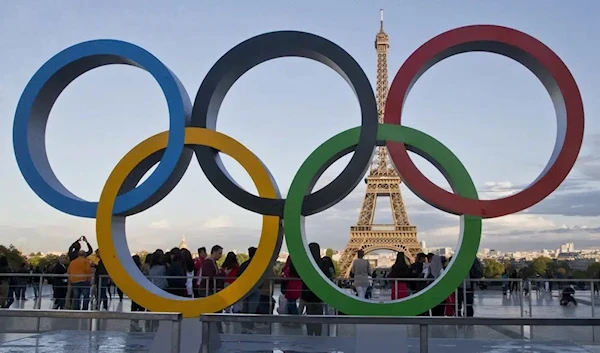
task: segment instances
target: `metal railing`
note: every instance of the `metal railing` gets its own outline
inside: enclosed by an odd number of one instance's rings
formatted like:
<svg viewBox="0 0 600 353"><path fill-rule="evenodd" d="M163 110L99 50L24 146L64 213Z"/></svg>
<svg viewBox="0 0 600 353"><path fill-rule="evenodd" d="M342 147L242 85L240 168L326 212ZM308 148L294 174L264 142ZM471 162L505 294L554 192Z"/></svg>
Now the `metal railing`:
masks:
<svg viewBox="0 0 600 353"><path fill-rule="evenodd" d="M172 322L171 341L171 352L179 352L181 344L181 334L182 314L178 313L139 312L78 311L65 310L0 310L0 320L5 320L8 318L37 318L36 329L32 331L5 332L8 333L40 333L40 323L41 319L69 319L94 320L135 320L158 321L167 321ZM93 325L90 323L89 328L92 329Z"/></svg>
<svg viewBox="0 0 600 353"><path fill-rule="evenodd" d="M562 318L558 319L536 318L501 318L447 317L390 317L368 316L332 316L278 315L257 315L245 314L241 315L219 314L205 314L200 317L202 324L202 340L201 353L210 353L212 332L211 323L234 322L234 323L299 324L351 325L419 325L419 353L428 353L429 326L461 325L466 326L581 326L591 327L600 326L600 319L590 318Z"/></svg>
<svg viewBox="0 0 600 353"><path fill-rule="evenodd" d="M600 300L600 280L594 279L577 280L573 279L555 279L533 278L529 280L517 279L483 279L465 280L465 283L472 282L489 286L488 292L496 292L503 287L507 290L511 289L510 296L518 295L516 304L520 307L520 317L533 317L533 305L532 294L544 294L544 283L554 284L554 294L561 294L555 289L574 283L578 285L576 298L591 308L591 316L595 318L596 300ZM15 286L17 289L24 290L29 287L33 287L36 298L39 293L39 300L44 294L45 282L50 280L67 279L66 275L17 273L10 274L0 274L0 279L6 276L16 277L22 279L27 278L26 282ZM420 279L407 279L373 278L371 286L380 297L373 300L389 300L390 287L398 282L411 283L428 280ZM104 279L90 282L90 300L95 301L103 299L101 293L107 289L102 283L108 283L107 278L100 276ZM276 277L266 279L269 286L270 297L277 296L279 284L289 279ZM459 302L467 302L467 285L463 285L455 293L455 311L459 311ZM334 279L333 284L346 289L351 292L352 279ZM35 302L34 308L41 309L41 300ZM216 287L217 279L212 278L212 288ZM166 279L176 278L171 276L159 276ZM481 289L476 286L475 291L479 293ZM202 296L213 294L207 291ZM195 289L193 295L197 296Z"/></svg>

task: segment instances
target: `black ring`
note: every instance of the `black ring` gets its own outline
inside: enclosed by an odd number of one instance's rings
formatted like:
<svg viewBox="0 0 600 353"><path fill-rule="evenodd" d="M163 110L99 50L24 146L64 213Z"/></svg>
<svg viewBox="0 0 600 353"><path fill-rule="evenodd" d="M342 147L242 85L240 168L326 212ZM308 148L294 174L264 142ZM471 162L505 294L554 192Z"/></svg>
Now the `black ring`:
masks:
<svg viewBox="0 0 600 353"><path fill-rule="evenodd" d="M306 196L303 206L303 215L308 216L322 211L332 206L349 194L363 178L370 164L376 144L378 121L377 105L372 87L365 73L353 57L335 43L323 38L309 33L294 31L278 31L264 34L248 39L230 50L215 63L204 79L197 93L192 111L191 126L216 130L216 125L219 109L227 93L232 86L245 72L262 63L272 59L284 57L302 57L312 59L322 63L333 69L344 78L353 90L359 102L361 113L361 128L359 140L352 158L342 172L330 183L320 190ZM284 199L268 199L256 196L241 188L232 178L224 167L217 151L207 146L193 146L199 164L208 179L217 190L232 202L248 210L264 215L283 216ZM330 166L325 164L323 170Z"/></svg>

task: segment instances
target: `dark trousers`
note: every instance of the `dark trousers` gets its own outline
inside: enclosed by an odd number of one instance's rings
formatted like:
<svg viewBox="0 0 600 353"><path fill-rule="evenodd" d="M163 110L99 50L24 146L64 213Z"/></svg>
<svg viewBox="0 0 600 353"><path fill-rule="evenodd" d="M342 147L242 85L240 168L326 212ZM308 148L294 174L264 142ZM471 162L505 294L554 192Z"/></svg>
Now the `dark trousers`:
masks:
<svg viewBox="0 0 600 353"><path fill-rule="evenodd" d="M107 278L100 278L96 283L96 288L98 297L97 300L95 309L98 310L103 309L108 311L108 298L109 286L109 282Z"/></svg>
<svg viewBox="0 0 600 353"><path fill-rule="evenodd" d="M323 315L324 309L323 303L306 303L306 315ZM322 324L311 323L306 325L307 331L307 335L312 336L322 336Z"/></svg>
<svg viewBox="0 0 600 353"><path fill-rule="evenodd" d="M564 293L560 301L560 305L565 306L566 306L571 302L575 304L573 305L577 305L577 301L575 299L572 295L566 295Z"/></svg>
<svg viewBox="0 0 600 353"><path fill-rule="evenodd" d="M431 309L431 316L445 316L445 303L441 303L443 304L440 304Z"/></svg>
<svg viewBox="0 0 600 353"><path fill-rule="evenodd" d="M466 289L466 316L469 317L473 317L474 313L473 305L474 301L474 296L473 287ZM465 295L462 288L458 290L458 301L457 299L458 305L458 316L463 316L462 311L463 306L465 298L464 299Z"/></svg>
<svg viewBox="0 0 600 353"><path fill-rule="evenodd" d="M2 306L2 308L8 308L13 304L15 300L15 296L17 295L17 287L14 285L9 285L8 295L6 299L6 301Z"/></svg>
<svg viewBox="0 0 600 353"><path fill-rule="evenodd" d="M66 282L64 283L60 283L60 285L57 285L53 286L54 305L54 309L65 309L66 302L67 288L67 284Z"/></svg>
<svg viewBox="0 0 600 353"><path fill-rule="evenodd" d="M16 293L17 299L26 299L25 293L26 295L27 284L19 284L17 288L17 292Z"/></svg>

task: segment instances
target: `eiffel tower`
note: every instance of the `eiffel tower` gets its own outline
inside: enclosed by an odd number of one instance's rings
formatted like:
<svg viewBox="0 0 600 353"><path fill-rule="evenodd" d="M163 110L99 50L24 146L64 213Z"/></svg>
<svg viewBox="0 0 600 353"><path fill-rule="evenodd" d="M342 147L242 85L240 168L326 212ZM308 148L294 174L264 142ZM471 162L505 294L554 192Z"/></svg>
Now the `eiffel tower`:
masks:
<svg viewBox="0 0 600 353"><path fill-rule="evenodd" d="M357 225L351 227L351 237L339 261L341 275L347 277L349 273L351 264L355 257L358 250L362 250L366 253L376 250L383 250L402 251L413 262L416 254L422 251L417 238L417 228L410 224L400 190L401 179L394 168L390 163L390 158L386 147L382 146L377 148L377 153L371 164L369 174L365 180L367 187L358 220ZM387 57L389 46L389 38L383 29L383 10L380 10L380 31L376 34L375 46L377 53L377 98L379 123L383 123L385 105L388 91L388 69ZM372 224L374 216L378 196L389 196L393 218L393 224L387 225Z"/></svg>

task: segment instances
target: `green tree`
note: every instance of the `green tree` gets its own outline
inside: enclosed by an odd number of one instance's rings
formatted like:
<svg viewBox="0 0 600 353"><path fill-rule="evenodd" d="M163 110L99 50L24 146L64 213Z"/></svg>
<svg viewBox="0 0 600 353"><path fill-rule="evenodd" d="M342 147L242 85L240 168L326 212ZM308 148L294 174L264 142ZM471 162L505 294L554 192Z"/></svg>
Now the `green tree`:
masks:
<svg viewBox="0 0 600 353"><path fill-rule="evenodd" d="M336 261L332 259L332 261L334 265L335 273L336 277L340 276L340 269L338 261Z"/></svg>
<svg viewBox="0 0 600 353"><path fill-rule="evenodd" d="M325 257L326 256L330 258L334 255L334 250L330 248L327 248L325 253Z"/></svg>
<svg viewBox="0 0 600 353"><path fill-rule="evenodd" d="M26 257L15 247L12 244L7 247L0 244L0 255L4 255L7 259L10 267L15 269L21 266L21 264L27 261Z"/></svg>
<svg viewBox="0 0 600 353"><path fill-rule="evenodd" d="M535 259L531 262L529 266L534 274L536 274L542 276L546 275L546 273L550 268L552 266L553 260L549 258L545 257L542 256Z"/></svg>
<svg viewBox="0 0 600 353"><path fill-rule="evenodd" d="M568 276L572 273L572 270L569 265L567 261L560 261L556 263L556 268L557 266L555 273L560 273L561 275Z"/></svg>
<svg viewBox="0 0 600 353"><path fill-rule="evenodd" d="M144 250L140 251L139 251L136 253L140 258L141 263L144 264L147 256L148 256L148 251Z"/></svg>
<svg viewBox="0 0 600 353"><path fill-rule="evenodd" d="M496 278L501 276L505 269L504 270L504 265L498 261L494 259L485 259L483 264L484 268L484 277L487 278Z"/></svg>
<svg viewBox="0 0 600 353"><path fill-rule="evenodd" d="M36 255L31 257L27 260L27 262L31 267L38 267L38 265L41 270L52 268L58 261L59 256L52 254L48 254L44 256L40 255Z"/></svg>
<svg viewBox="0 0 600 353"><path fill-rule="evenodd" d="M586 271L585 271L576 270L572 272L572 275L574 279L587 279L588 277Z"/></svg>
<svg viewBox="0 0 600 353"><path fill-rule="evenodd" d="M596 262L587 267L586 272L589 278L597 278L599 273L600 273L600 262Z"/></svg>
<svg viewBox="0 0 600 353"><path fill-rule="evenodd" d="M249 259L249 255L245 253L237 253L236 256L237 260L240 265L245 262Z"/></svg>

